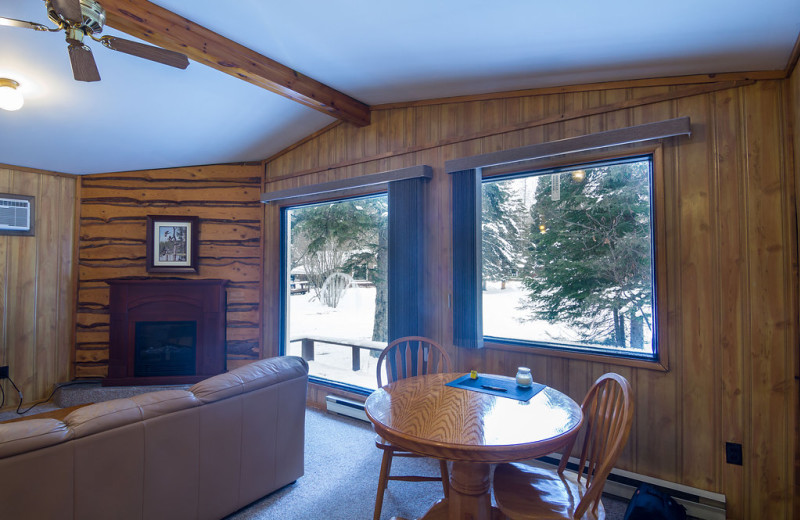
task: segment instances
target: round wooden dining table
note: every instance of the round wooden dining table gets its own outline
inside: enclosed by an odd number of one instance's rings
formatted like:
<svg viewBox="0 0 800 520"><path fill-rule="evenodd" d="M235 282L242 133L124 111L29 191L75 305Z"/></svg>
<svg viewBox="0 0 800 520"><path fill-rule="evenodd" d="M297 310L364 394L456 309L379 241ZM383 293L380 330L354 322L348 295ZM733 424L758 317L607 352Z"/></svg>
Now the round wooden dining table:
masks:
<svg viewBox="0 0 800 520"><path fill-rule="evenodd" d="M491 505L490 481L492 464L528 460L554 452L570 443L579 431L583 418L580 406L566 395L547 386L526 402L446 385L464 374L448 373L423 375L399 380L373 392L365 402L365 411L380 436L399 447L430 457L452 461L449 497L436 503L421 519L428 520L491 520L499 511Z"/></svg>

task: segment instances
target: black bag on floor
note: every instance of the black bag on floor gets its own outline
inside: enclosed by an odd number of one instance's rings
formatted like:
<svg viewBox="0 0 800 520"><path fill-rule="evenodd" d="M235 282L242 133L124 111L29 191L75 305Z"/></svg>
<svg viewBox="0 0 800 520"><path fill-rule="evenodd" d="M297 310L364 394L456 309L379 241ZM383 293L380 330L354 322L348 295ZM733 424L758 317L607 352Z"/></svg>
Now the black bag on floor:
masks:
<svg viewBox="0 0 800 520"><path fill-rule="evenodd" d="M662 492L650 484L642 483L637 489L630 501L625 513L624 520L686 520L687 517L685 508L668 495Z"/></svg>

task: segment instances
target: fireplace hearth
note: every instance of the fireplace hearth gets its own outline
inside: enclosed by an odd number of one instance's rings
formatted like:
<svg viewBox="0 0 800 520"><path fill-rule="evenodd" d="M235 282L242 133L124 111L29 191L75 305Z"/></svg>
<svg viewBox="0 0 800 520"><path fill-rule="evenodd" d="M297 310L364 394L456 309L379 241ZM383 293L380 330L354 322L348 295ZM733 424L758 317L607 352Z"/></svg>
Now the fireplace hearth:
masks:
<svg viewBox="0 0 800 520"><path fill-rule="evenodd" d="M181 384L193 383L226 371L226 325L225 280L179 280L150 279L146 280L110 280L110 308L111 312L108 377L103 380L103 386Z"/></svg>

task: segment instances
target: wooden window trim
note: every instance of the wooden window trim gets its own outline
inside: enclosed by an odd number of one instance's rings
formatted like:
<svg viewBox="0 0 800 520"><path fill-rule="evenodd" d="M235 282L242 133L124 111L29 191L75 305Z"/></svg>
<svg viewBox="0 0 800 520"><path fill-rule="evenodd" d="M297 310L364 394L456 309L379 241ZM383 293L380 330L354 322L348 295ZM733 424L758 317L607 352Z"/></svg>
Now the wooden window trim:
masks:
<svg viewBox="0 0 800 520"><path fill-rule="evenodd" d="M665 372L669 371L669 366L660 359L651 360L630 358L618 356L611 354L600 354L553 348L530 346L515 345L495 342L484 340L484 347L485 349L507 352L513 352L560 358L561 359L569 359L613 365L635 368L646 369Z"/></svg>
<svg viewBox="0 0 800 520"><path fill-rule="evenodd" d="M296 205L298 200L321 195L328 195L336 199L348 197L347 192L355 189L369 187L385 187L392 182L417 178L432 179L432 169L428 164L409 167L344 179L336 180L312 185L265 192L261 194L260 200L264 203L277 202L288 205Z"/></svg>
<svg viewBox="0 0 800 520"><path fill-rule="evenodd" d="M450 160L445 162L445 171L450 173L499 165L505 165L526 161L607 148L628 144L637 143L684 135L691 136L690 117L679 118L634 126L530 145L517 148Z"/></svg>

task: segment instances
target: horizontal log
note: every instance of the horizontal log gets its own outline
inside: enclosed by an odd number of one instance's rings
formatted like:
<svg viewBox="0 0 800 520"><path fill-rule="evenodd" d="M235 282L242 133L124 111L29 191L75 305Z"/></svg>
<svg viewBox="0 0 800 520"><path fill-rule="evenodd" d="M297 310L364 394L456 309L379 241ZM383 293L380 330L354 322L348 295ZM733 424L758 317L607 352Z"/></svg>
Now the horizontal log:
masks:
<svg viewBox="0 0 800 520"><path fill-rule="evenodd" d="M219 241L211 240L205 241L201 240L199 244L201 257L212 258L260 258L260 240L254 238L247 241ZM141 243L120 244L116 243L91 242L87 241L80 248L80 258L89 260L119 258L144 258Z"/></svg>
<svg viewBox="0 0 800 520"><path fill-rule="evenodd" d="M154 278L147 272L144 263L129 265L122 263L113 267L104 266L83 265L81 261L79 272L81 280L88 282L99 282L119 278L139 277L144 278ZM241 262L230 262L223 265L210 265L201 263L198 267L202 279L225 279L233 281L253 281L257 283L260 279L261 273L260 265L248 265ZM161 275L155 278L164 278Z"/></svg>
<svg viewBox="0 0 800 520"><path fill-rule="evenodd" d="M75 355L75 361L78 363L90 363L107 362L109 358L109 351L107 347L103 349L77 349Z"/></svg>
<svg viewBox="0 0 800 520"><path fill-rule="evenodd" d="M142 200L132 197L91 197L89 198L82 198L82 205L105 205L117 207L132 206L137 206L153 208L173 208L181 206L202 207L225 207L230 208L244 206L254 206L261 203L258 201L243 200L237 201L198 199L186 199L154 198L146 200Z"/></svg>
<svg viewBox="0 0 800 520"><path fill-rule="evenodd" d="M259 346L257 341L229 341L227 343L227 353L230 357L231 354L246 355L251 355L259 353Z"/></svg>
<svg viewBox="0 0 800 520"><path fill-rule="evenodd" d="M167 201L174 204L195 202L201 207L204 200L210 203L225 202L231 202L246 203L258 200L260 187L234 186L225 186L213 188L196 187L192 188L172 188L168 187L150 188L144 190L139 187L124 188L114 187L98 187L83 189L81 195L83 201L100 202L106 200L113 202L124 200L134 200L140 203Z"/></svg>
<svg viewBox="0 0 800 520"><path fill-rule="evenodd" d="M110 323L110 319L108 313L103 314L95 313L78 313L76 319L78 327L85 329L96 329L100 327L108 327Z"/></svg>
<svg viewBox="0 0 800 520"><path fill-rule="evenodd" d="M99 377L103 378L107 376L108 370L108 366L104 364L75 363L75 376L78 378L90 378Z"/></svg>
<svg viewBox="0 0 800 520"><path fill-rule="evenodd" d="M209 219L231 220L231 208L235 206L237 218L254 221L259 221L263 213L263 205L258 205L247 203L240 203L239 205L219 207L182 205L169 208L169 212L160 210L159 213L181 216L200 216ZM133 205L121 206L117 205L111 206L98 204L81 206L81 223L86 219L94 219L104 222L119 221L130 218L146 220L146 216L156 213L152 208Z"/></svg>
<svg viewBox="0 0 800 520"><path fill-rule="evenodd" d="M83 216L79 219L82 225L102 224L106 225L128 223L147 224L148 217L152 215L140 214L142 215L129 215L123 216L117 215L109 217ZM215 218L212 216L200 215L201 222L223 224L245 224L257 226L261 226L260 212L252 212L256 215L250 219L245 218L237 211L237 218L230 218L229 213L226 214L226 218Z"/></svg>
<svg viewBox="0 0 800 520"><path fill-rule="evenodd" d="M80 232L80 247L87 246L86 242L99 242L122 239L127 240L146 240L146 224L126 222L122 223L106 224L101 223L91 224L82 224ZM252 224L233 222L229 223L211 222L204 222L200 220L200 240L210 241L223 240L245 241L252 240L261 240L261 226L257 224Z"/></svg>
<svg viewBox="0 0 800 520"><path fill-rule="evenodd" d="M110 328L108 324L90 324L88 325L76 324L76 332L80 333L84 332L89 331L108 334L110 332Z"/></svg>
<svg viewBox="0 0 800 520"><path fill-rule="evenodd" d="M254 303L232 303L229 301L227 305L227 310L229 314L233 312L239 312L241 313L260 310L260 304L256 302Z"/></svg>
<svg viewBox="0 0 800 520"><path fill-rule="evenodd" d="M249 328L236 328L232 329L228 328L226 334L227 341L248 341L259 342L259 337L258 339L259 334L257 329Z"/></svg>
<svg viewBox="0 0 800 520"><path fill-rule="evenodd" d="M90 350L95 349L95 350L107 348L108 346L108 341L104 342L84 343L77 343L77 348L87 349Z"/></svg>
<svg viewBox="0 0 800 520"><path fill-rule="evenodd" d="M253 328L257 329L259 326L258 322L247 321L233 320L228 320L226 324L228 329L240 329L245 328L243 329Z"/></svg>
<svg viewBox="0 0 800 520"><path fill-rule="evenodd" d="M252 178L259 177L263 172L263 165L258 163L250 164L221 164L198 166L168 168L153 170L118 172L81 176L82 181L94 181L106 179L129 179L135 181L147 181L163 179L171 180L178 179L186 179L201 181L208 179L244 178Z"/></svg>
<svg viewBox="0 0 800 520"><path fill-rule="evenodd" d="M81 330L76 330L76 344L108 342L108 331Z"/></svg>
<svg viewBox="0 0 800 520"><path fill-rule="evenodd" d="M166 177L162 178L122 177L85 178L91 176L86 176L81 183L82 189L103 188L112 188L116 187L122 189L136 188L141 189L150 189L168 187L180 188L191 187L206 188L204 189L234 186L249 186L258 187L261 183L261 176L243 176L226 178L222 177L207 177L200 180L196 178L184 178Z"/></svg>

